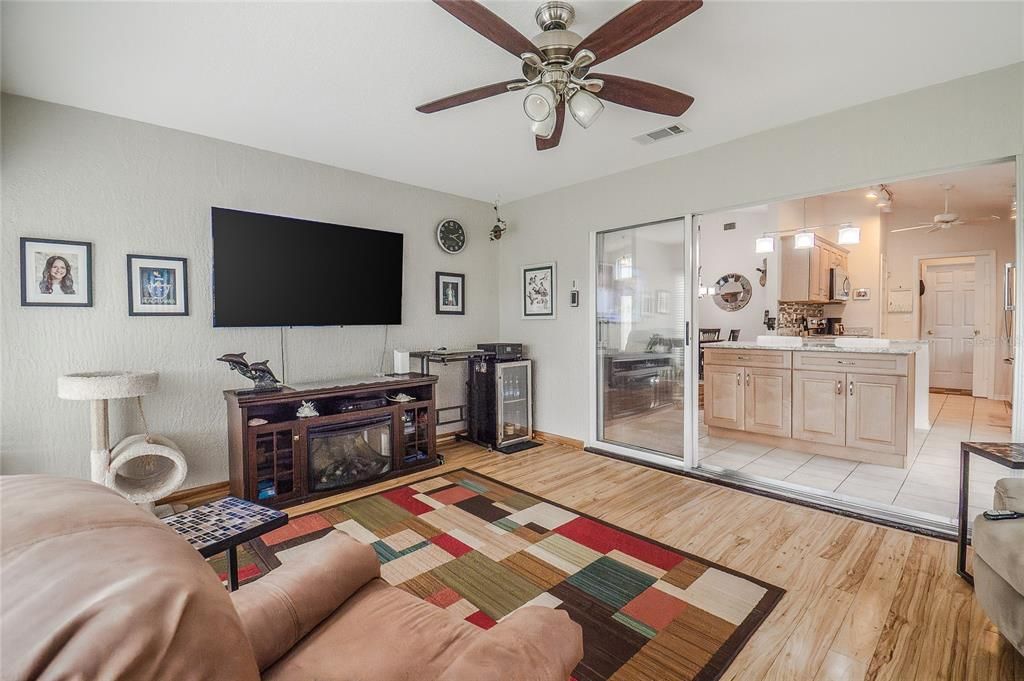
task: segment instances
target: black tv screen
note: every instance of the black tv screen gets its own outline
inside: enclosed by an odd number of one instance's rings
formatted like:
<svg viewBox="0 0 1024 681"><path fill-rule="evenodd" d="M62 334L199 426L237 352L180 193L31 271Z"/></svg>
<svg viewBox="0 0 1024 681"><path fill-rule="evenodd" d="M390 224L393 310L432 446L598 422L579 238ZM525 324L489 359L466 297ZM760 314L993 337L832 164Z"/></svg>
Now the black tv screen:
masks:
<svg viewBox="0 0 1024 681"><path fill-rule="evenodd" d="M403 257L403 234L213 207L212 211L214 327L366 325L401 324Z"/></svg>

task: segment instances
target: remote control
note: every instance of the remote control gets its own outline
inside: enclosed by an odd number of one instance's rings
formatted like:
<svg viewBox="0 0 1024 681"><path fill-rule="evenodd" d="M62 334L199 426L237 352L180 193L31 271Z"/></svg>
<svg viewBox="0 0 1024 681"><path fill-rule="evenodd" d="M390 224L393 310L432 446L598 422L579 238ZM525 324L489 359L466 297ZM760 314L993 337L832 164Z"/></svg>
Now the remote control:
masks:
<svg viewBox="0 0 1024 681"><path fill-rule="evenodd" d="M996 520L1015 519L1024 517L1024 513L1022 513L1010 510L992 510L983 512L983 515L986 519L995 521Z"/></svg>

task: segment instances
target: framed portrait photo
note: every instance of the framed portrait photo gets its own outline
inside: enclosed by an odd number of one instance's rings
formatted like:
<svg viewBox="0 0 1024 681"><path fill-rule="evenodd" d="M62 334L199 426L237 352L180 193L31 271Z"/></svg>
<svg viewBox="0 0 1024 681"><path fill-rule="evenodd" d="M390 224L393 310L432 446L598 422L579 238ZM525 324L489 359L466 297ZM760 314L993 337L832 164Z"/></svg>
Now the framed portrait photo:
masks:
<svg viewBox="0 0 1024 681"><path fill-rule="evenodd" d="M859 288L853 290L853 300L870 300L870 288Z"/></svg>
<svg viewBox="0 0 1024 681"><path fill-rule="evenodd" d="M84 242L22 237L20 241L21 269L21 306L34 306L91 307L93 303L92 292L92 243Z"/></svg>
<svg viewBox="0 0 1024 681"><path fill-rule="evenodd" d="M465 274L435 272L435 292L436 306L435 313L439 315L465 315Z"/></svg>
<svg viewBox="0 0 1024 681"><path fill-rule="evenodd" d="M188 289L187 262L186 258L129 254L127 258L129 316L188 316Z"/></svg>
<svg viewBox="0 0 1024 681"><path fill-rule="evenodd" d="M556 319L556 266L554 262L523 266L521 270L522 319Z"/></svg>

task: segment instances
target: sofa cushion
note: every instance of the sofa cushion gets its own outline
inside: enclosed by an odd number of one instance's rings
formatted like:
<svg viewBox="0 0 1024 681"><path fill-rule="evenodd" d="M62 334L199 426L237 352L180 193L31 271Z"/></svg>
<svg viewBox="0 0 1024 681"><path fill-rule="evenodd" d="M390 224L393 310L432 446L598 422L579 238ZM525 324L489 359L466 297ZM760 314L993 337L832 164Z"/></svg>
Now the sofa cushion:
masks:
<svg viewBox="0 0 1024 681"><path fill-rule="evenodd" d="M335 531L320 538L289 550L287 562L255 582L243 586L231 595L262 671L270 666L366 583L380 576L380 564L374 550L341 532Z"/></svg>
<svg viewBox="0 0 1024 681"><path fill-rule="evenodd" d="M60 679L103 679L107 681L219 679L254 681L259 677L253 654L227 592L199 553L157 518L106 488L87 481L34 475L0 477L0 513L3 541L0 562L3 596L0 613L3 622L0 665L5 681Z"/></svg>
<svg viewBox="0 0 1024 681"><path fill-rule="evenodd" d="M994 509L1001 510L1012 510L1024 512L1024 478L1003 478L996 482L994 490Z"/></svg>
<svg viewBox="0 0 1024 681"><path fill-rule="evenodd" d="M395 681L437 679L470 644L483 634L482 630L449 612L390 585L380 579L374 579L362 588L263 674L263 681Z"/></svg>
<svg viewBox="0 0 1024 681"><path fill-rule="evenodd" d="M976 555L980 557L1015 590L1024 596L1024 518L993 521L987 520L980 514L974 521L972 541Z"/></svg>
<svg viewBox="0 0 1024 681"><path fill-rule="evenodd" d="M975 592L978 601L985 613L998 629L1000 634L1020 652L1024 655L1024 595L1013 588L982 559L976 557L974 564Z"/></svg>

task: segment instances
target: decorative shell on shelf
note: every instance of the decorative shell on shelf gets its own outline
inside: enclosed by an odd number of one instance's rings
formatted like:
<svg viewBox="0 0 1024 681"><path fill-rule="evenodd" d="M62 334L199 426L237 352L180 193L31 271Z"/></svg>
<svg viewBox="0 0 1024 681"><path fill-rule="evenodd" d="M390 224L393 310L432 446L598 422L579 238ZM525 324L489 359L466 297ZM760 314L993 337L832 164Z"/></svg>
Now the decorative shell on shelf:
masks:
<svg viewBox="0 0 1024 681"><path fill-rule="evenodd" d="M311 401L303 401L296 413L296 416L300 418L305 418L319 416L319 414L315 407L314 403Z"/></svg>
<svg viewBox="0 0 1024 681"><path fill-rule="evenodd" d="M252 427L255 426L264 425L268 423L266 419L255 417L257 418L252 418L248 420L247 424Z"/></svg>

